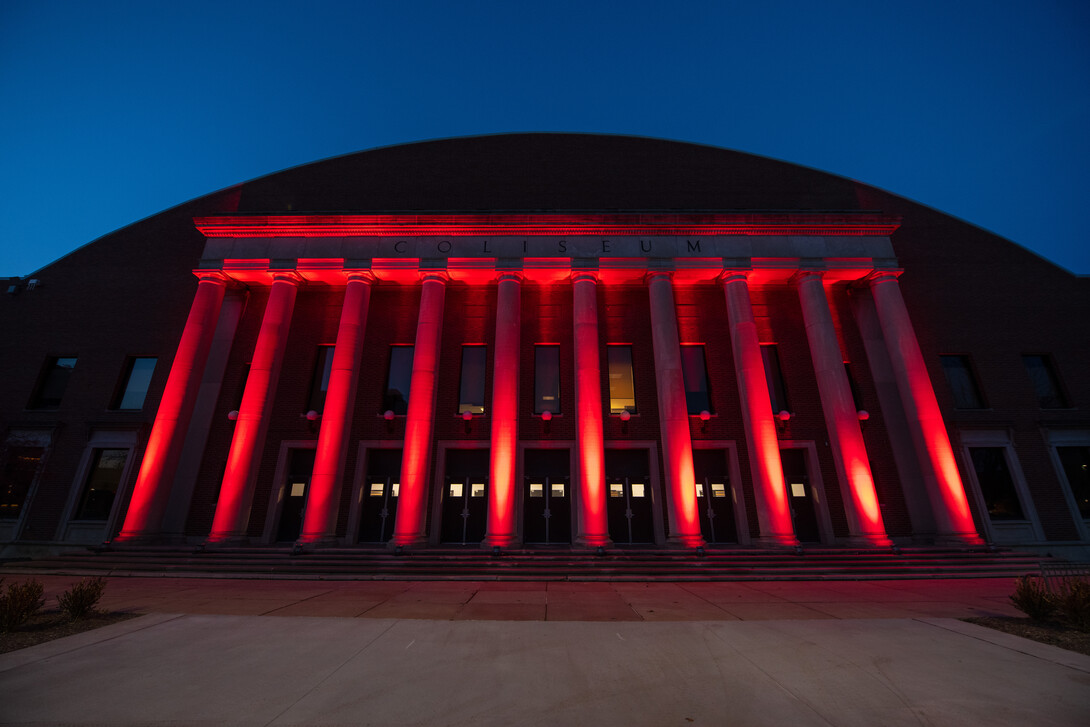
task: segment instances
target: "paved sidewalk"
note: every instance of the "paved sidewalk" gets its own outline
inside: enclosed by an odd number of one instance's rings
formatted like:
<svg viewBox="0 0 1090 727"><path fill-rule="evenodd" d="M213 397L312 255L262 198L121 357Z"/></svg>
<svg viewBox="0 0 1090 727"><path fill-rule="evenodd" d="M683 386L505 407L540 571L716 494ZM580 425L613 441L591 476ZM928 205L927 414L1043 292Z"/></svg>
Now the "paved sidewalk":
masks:
<svg viewBox="0 0 1090 727"><path fill-rule="evenodd" d="M347 581L147 577L111 577L101 605L106 609L148 613L388 618L405 619L595 621L695 621L797 619L857 619L939 617L962 618L979 615L1021 615L1007 600L1014 587L1014 579L705 582L685 583L435 581ZM47 604L81 578L74 576L33 576L45 584Z"/></svg>
<svg viewBox="0 0 1090 727"><path fill-rule="evenodd" d="M105 605L147 616L0 656L0 724L145 725L619 725L863 725L1090 725L1090 658L958 621L950 616L1009 613L1010 580L702 583L572 583L348 582L151 578L110 578ZM41 576L51 596L67 588L74 578Z"/></svg>

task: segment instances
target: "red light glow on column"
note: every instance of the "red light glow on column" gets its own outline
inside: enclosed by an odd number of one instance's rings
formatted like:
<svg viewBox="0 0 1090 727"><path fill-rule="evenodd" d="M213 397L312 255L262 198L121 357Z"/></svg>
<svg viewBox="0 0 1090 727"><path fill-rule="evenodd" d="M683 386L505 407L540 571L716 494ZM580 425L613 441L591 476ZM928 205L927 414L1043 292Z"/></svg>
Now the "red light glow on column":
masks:
<svg viewBox="0 0 1090 727"><path fill-rule="evenodd" d="M433 422L437 389L437 379L447 277L445 273L427 273L423 279L410 385L410 397L406 419L406 431L401 473L400 492L392 545L408 547L422 545L427 541L425 529L429 463L431 458Z"/></svg>
<svg viewBox="0 0 1090 727"><path fill-rule="evenodd" d="M820 273L803 271L795 277L829 439L845 503L845 511L851 537L873 546L889 546L891 542L886 534L856 409L852 397L834 324Z"/></svg>
<svg viewBox="0 0 1090 727"><path fill-rule="evenodd" d="M274 279L260 329L237 420L211 532L207 539L208 543L222 543L245 538L257 469L268 426L270 412L285 352L299 281L294 274L279 273Z"/></svg>
<svg viewBox="0 0 1090 727"><path fill-rule="evenodd" d="M759 540L768 544L787 545L797 544L787 498L779 446L756 325L753 315L745 273L729 272L723 278L730 328L731 340L738 382L743 422L745 428L760 531Z"/></svg>
<svg viewBox="0 0 1090 727"><path fill-rule="evenodd" d="M335 538L337 508L343 476L361 361L373 275L368 272L351 273L347 284L328 383L322 422L317 445L314 468L308 489L305 517L299 543L333 542Z"/></svg>
<svg viewBox="0 0 1090 727"><path fill-rule="evenodd" d="M114 542L124 542L152 537L160 531L173 480L197 397L226 289L226 279L220 274L201 274L196 294L179 343L144 454L122 530Z"/></svg>
<svg viewBox="0 0 1090 727"><path fill-rule="evenodd" d="M508 547L517 541L515 510L515 479L518 436L518 392L520 347L521 273L506 273L501 276L497 288L495 355L493 365L493 381L490 476L489 485L488 524L485 544L496 547Z"/></svg>
<svg viewBox="0 0 1090 727"><path fill-rule="evenodd" d="M899 390L927 489L932 502L939 539L979 545L982 541L976 532L945 425L895 273L875 273L869 280L873 297Z"/></svg>
<svg viewBox="0 0 1090 727"><path fill-rule="evenodd" d="M695 480L691 438L688 417L672 283L668 274L659 272L648 275L652 334L662 442L665 463L666 487L669 494L668 519L671 541L683 546L696 548L703 545L695 493Z"/></svg>
<svg viewBox="0 0 1090 727"><path fill-rule="evenodd" d="M578 470L580 479L579 530L576 541L586 546L594 547L610 545L606 508L604 460L604 444L597 306L596 279L595 274L583 272L573 275L574 356L576 380L575 384L577 423Z"/></svg>

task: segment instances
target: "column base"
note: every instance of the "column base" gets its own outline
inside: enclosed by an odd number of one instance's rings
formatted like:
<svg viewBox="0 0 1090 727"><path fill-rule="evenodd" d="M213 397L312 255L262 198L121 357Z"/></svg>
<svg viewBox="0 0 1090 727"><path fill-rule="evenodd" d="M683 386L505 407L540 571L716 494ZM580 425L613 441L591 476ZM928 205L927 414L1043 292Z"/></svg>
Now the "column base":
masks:
<svg viewBox="0 0 1090 727"><path fill-rule="evenodd" d="M889 549L893 547L893 541L888 537L884 535L855 535L842 540L842 544L852 547Z"/></svg>
<svg viewBox="0 0 1090 727"><path fill-rule="evenodd" d="M701 535L680 535L667 537L666 548L691 549L696 549L704 546L706 542Z"/></svg>
<svg viewBox="0 0 1090 727"><path fill-rule="evenodd" d="M250 540L248 536L240 534L210 534L205 540L202 547L211 549L227 547L238 547L250 545Z"/></svg>
<svg viewBox="0 0 1090 727"><path fill-rule="evenodd" d="M515 535L486 535L485 539L482 541L481 546L484 550L497 547L502 548L511 548L521 545L519 538Z"/></svg>
<svg viewBox="0 0 1090 727"><path fill-rule="evenodd" d="M326 534L318 535L301 535L294 545L298 548L305 548L309 549L335 547L340 544L338 540L335 536Z"/></svg>
<svg viewBox="0 0 1090 727"><path fill-rule="evenodd" d="M796 537L792 534L760 536L753 538L753 544L763 548L777 549L784 548L797 548L800 544Z"/></svg>
<svg viewBox="0 0 1090 727"><path fill-rule="evenodd" d="M985 541L975 532L969 532L965 533L958 533L936 534L934 540L934 544L938 546L967 547L968 546L982 546L986 545Z"/></svg>
<svg viewBox="0 0 1090 727"><path fill-rule="evenodd" d="M600 548L598 547L607 548L614 546L608 535L580 535L573 539L572 547L591 549Z"/></svg>
<svg viewBox="0 0 1090 727"><path fill-rule="evenodd" d="M393 538L387 543L387 549L392 550L404 549L407 550L415 550L423 548L428 545L426 535L402 535L400 536L395 534Z"/></svg>
<svg viewBox="0 0 1090 727"><path fill-rule="evenodd" d="M134 546L170 544L163 534L159 533L143 532L125 533L123 532L114 537L113 539L104 545L111 546Z"/></svg>

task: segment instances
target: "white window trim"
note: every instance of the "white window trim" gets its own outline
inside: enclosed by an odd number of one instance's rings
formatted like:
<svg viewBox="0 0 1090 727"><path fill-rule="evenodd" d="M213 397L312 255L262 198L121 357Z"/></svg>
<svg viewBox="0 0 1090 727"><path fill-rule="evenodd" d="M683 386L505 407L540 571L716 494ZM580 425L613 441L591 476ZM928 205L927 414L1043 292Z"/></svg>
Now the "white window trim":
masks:
<svg viewBox="0 0 1090 727"><path fill-rule="evenodd" d="M1090 541L1090 521L1082 517L1066 474L1058 455L1057 447L1074 446L1090 446L1090 430L1046 430L1046 437L1049 447L1049 455L1061 487L1062 493L1082 541Z"/></svg>
<svg viewBox="0 0 1090 727"><path fill-rule="evenodd" d="M88 536L93 532L101 530L100 534L96 536L100 541L109 539L119 528L122 511L127 509L130 495L129 488L135 459L133 455L137 441L137 433L133 431L98 431L93 433L84 449L60 524L56 536L58 540L67 541L74 539L78 542L87 542L88 537L78 538L80 534ZM99 449L126 449L128 452L118 488L112 505L110 514L105 522L74 519L74 515L89 474L94 452Z"/></svg>
<svg viewBox="0 0 1090 727"><path fill-rule="evenodd" d="M1045 538L1034 504L1009 432L1005 430L971 430L960 432L961 452L963 468L967 476L969 494L973 499L978 511L988 541L996 543L1015 543L1019 540L1004 536L1004 530L1009 530L1018 525L1028 525L1036 542L1043 542ZM1021 520L991 522L986 505L969 450L984 447L1003 448L1004 455L1025 519Z"/></svg>

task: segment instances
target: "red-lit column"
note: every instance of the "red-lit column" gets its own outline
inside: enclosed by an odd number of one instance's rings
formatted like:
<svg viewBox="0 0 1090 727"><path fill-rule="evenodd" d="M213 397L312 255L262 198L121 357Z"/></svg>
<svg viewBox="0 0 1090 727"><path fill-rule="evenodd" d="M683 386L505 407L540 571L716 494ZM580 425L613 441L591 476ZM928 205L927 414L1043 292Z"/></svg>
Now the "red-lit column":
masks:
<svg viewBox="0 0 1090 727"><path fill-rule="evenodd" d="M115 539L115 543L151 539L159 533L174 477L189 426L226 290L227 279L220 273L201 273L196 294L181 338L156 415L121 532Z"/></svg>
<svg viewBox="0 0 1090 727"><path fill-rule="evenodd" d="M427 539L425 530L428 486L428 470L431 457L433 424L437 387L437 379L447 277L446 272L424 274L414 351L401 474L399 499L392 545L406 547L424 545Z"/></svg>
<svg viewBox="0 0 1090 727"><path fill-rule="evenodd" d="M669 494L668 523L670 532L669 541L675 544L695 548L703 545L696 499L692 446L685 393L675 304L670 274L656 271L648 276L651 322L662 445L665 462L666 489Z"/></svg>
<svg viewBox="0 0 1090 727"><path fill-rule="evenodd" d="M573 274L574 361L577 428L577 453L580 494L578 529L575 542L589 547L610 545L606 506L603 419L597 307L596 274L587 272Z"/></svg>
<svg viewBox="0 0 1090 727"><path fill-rule="evenodd" d="M254 352L241 403L211 531L207 539L209 544L224 543L245 538L254 486L285 351L299 280L295 273L277 273L274 277Z"/></svg>
<svg viewBox="0 0 1090 727"><path fill-rule="evenodd" d="M793 278L798 291L830 444L842 489L850 537L862 544L887 547L891 542L886 534L870 466L828 301L826 297L821 272L801 272Z"/></svg>
<svg viewBox="0 0 1090 727"><path fill-rule="evenodd" d="M357 384L359 376L373 275L368 270L349 273L328 384L313 472L308 489L305 517L299 542L305 544L335 543L336 515L349 441Z"/></svg>
<svg viewBox="0 0 1090 727"><path fill-rule="evenodd" d="M896 272L875 272L868 280L922 472L934 512L938 539L947 542L978 544L982 542L975 529L948 435L900 289Z"/></svg>
<svg viewBox="0 0 1090 727"><path fill-rule="evenodd" d="M497 292L495 349L493 368L493 391L491 409L491 450L487 533L485 545L495 547L507 547L517 542L515 507L516 483L515 479L518 436L518 384L519 380L521 273L506 273L500 276Z"/></svg>
<svg viewBox="0 0 1090 727"><path fill-rule="evenodd" d="M797 545L787 495L775 425L755 320L753 316L745 272L727 272L722 278L726 298L733 355L738 383L743 423L745 430L760 531L759 542L775 545Z"/></svg>

